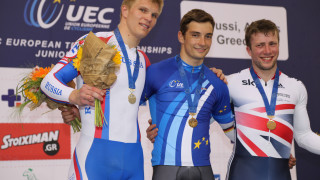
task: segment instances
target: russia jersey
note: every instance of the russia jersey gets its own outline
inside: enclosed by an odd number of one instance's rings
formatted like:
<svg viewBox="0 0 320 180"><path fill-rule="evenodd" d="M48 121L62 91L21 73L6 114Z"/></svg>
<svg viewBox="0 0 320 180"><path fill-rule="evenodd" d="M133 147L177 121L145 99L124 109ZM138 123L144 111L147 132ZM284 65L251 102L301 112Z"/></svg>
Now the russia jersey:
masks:
<svg viewBox="0 0 320 180"><path fill-rule="evenodd" d="M141 51L139 51L140 63L140 68L138 77L136 83L136 89L134 93L137 98L137 102L131 105L128 101L128 96L130 92L128 88L128 77L126 65L124 57L121 51L120 51L122 58L120 69L116 74L117 76L117 80L107 92L101 105L105 116L106 122L102 128L96 128L94 124L94 107L86 106L79 107L81 116L82 126L81 132L89 136L115 141L132 143L140 141L140 135L137 117L139 102L145 81L146 65L145 54ZM66 86L67 83L77 77L77 88L80 89L84 83L81 75L73 66L72 58L76 57L79 48L85 41L85 36L82 36L73 46L63 59L59 61L57 65L53 69L46 77L43 81L41 88L44 93L53 100L59 102L68 102L69 96L73 89ZM119 50L121 50L113 32L99 32L95 35L110 45L114 45ZM133 72L136 59L136 48L130 48L126 45L126 47L130 61L131 72Z"/></svg>
<svg viewBox="0 0 320 180"><path fill-rule="evenodd" d="M127 70L125 60L115 36L113 32L100 32L95 35L105 42L116 47L119 50L122 57L122 62L120 66L120 70L116 73L117 79L110 89L107 90L104 99L101 104L106 123L101 127L95 127L94 123L95 113L94 107L88 106L79 106L82 126L80 139L76 146L69 171L68 180L81 180L92 179L96 180L111 179L124 179L139 180L144 179L143 158L143 154L140 139L140 132L137 119L139 102L145 82L146 69L146 65L150 64L145 54L139 51L140 64L138 77L135 84L136 88L134 93L137 98L137 102L131 105L128 101L129 90ZM73 66L73 60L77 55L79 47L85 43L85 35L77 41L66 55L50 72L44 79L41 85L41 90L54 101L68 103L69 94L74 90L65 84L77 77L77 88L80 89L84 83L80 73ZM133 72L137 56L137 49L126 46L131 70Z"/></svg>
<svg viewBox="0 0 320 180"><path fill-rule="evenodd" d="M210 165L210 151L209 132L210 118L212 117L221 124L231 124L233 130L233 117L230 106L230 100L227 86L219 79L206 67L204 67L204 80L201 87L200 99L197 108L197 114L195 117L198 121L198 125L193 128L189 126L188 121L191 117L189 114L187 97L180 77L177 60L173 57L152 65L148 68L145 89L143 96L149 99L150 111L153 123L158 127L158 134L155 139L154 148L152 152L152 165L197 166L206 166ZM183 62L189 84L192 88L191 94L193 99L195 89L198 82L199 70L197 72L188 70L187 64Z"/></svg>

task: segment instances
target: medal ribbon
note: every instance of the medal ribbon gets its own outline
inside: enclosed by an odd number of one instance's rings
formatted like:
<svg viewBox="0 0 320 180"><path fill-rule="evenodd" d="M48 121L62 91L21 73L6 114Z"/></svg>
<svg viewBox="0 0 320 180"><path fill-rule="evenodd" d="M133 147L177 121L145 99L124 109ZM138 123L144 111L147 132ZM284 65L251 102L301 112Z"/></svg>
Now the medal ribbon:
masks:
<svg viewBox="0 0 320 180"><path fill-rule="evenodd" d="M114 31L114 33L118 42L122 52L125 59L127 69L129 85L129 88L134 90L135 88L135 83L137 79L139 73L139 69L140 61L139 55L137 49L136 52L137 56L136 57L136 63L134 69L133 75L132 75L130 66L129 62L129 58L127 53L126 48L121 35L118 28L117 27Z"/></svg>
<svg viewBox="0 0 320 180"><path fill-rule="evenodd" d="M253 67L251 67L250 70L251 75L256 85L256 86L260 93L263 99L268 117L270 118L270 117L274 116L275 112L276 101L277 97L279 80L279 70L277 67L276 71L275 78L274 82L273 87L271 98L271 102L269 105L269 102L267 98L266 94L256 73L254 71Z"/></svg>
<svg viewBox="0 0 320 180"><path fill-rule="evenodd" d="M177 64L178 62L179 73L182 80L185 92L187 97L189 113L196 113L196 108L198 104L200 97L200 95L202 84L204 80L204 66L203 64L200 70L200 73L197 86L195 90L195 93L193 101L192 102L191 92L192 90L190 86L187 78L186 73L182 64L182 61L179 55L177 55L176 58Z"/></svg>

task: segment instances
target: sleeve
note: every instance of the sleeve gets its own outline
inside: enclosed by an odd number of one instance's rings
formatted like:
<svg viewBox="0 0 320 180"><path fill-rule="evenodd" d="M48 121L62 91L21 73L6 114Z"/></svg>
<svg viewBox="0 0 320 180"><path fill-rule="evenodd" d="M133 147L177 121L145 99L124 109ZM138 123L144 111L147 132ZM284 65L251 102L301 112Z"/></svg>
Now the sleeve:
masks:
<svg viewBox="0 0 320 180"><path fill-rule="evenodd" d="M320 136L311 131L310 123L306 107L307 105L307 92L305 86L301 83L299 87L299 99L297 104L296 105L294 115L294 136L296 141L299 146L313 153L320 155Z"/></svg>
<svg viewBox="0 0 320 180"><path fill-rule="evenodd" d="M74 89L70 87L67 86L67 83L71 81L76 77L78 76L79 72L75 68L73 65L73 59L77 57L78 49L84 42L85 35L75 42L71 48L66 54L66 56L57 63L54 67L46 76L42 81L41 84L41 91L48 97L52 100L57 102L64 103L68 103L69 101L69 97L71 93Z"/></svg>
<svg viewBox="0 0 320 180"><path fill-rule="evenodd" d="M226 136L233 142L235 142L234 120L234 116L231 109L230 102L230 98L228 89L226 85L225 84L221 84L221 88L218 90L220 91L216 91L217 95L217 101L216 101L213 109L212 110L212 117L213 117L215 121L217 121L223 130Z"/></svg>

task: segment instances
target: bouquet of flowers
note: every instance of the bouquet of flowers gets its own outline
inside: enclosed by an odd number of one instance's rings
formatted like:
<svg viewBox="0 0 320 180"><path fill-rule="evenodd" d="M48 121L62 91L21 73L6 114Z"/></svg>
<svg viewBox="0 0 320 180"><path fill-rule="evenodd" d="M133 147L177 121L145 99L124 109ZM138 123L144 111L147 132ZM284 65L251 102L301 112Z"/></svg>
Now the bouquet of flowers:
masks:
<svg viewBox="0 0 320 180"><path fill-rule="evenodd" d="M25 77L21 80L16 89L17 94L21 93L25 100L24 101L18 108L17 111L19 116L21 116L22 112L27 105L29 107L31 111L37 108L44 102L46 102L48 108L52 110L56 109L60 107L67 107L66 104L60 103L55 102L51 100L40 90L40 86L43 79L50 71L52 69L53 65L50 67L45 67L45 68L37 66L33 68L32 72L30 73ZM81 123L77 117L74 121L71 121L71 125L74 131L75 132L79 132L81 128ZM67 84L69 85L68 86L72 87L76 87L73 81Z"/></svg>
<svg viewBox="0 0 320 180"><path fill-rule="evenodd" d="M80 73L82 77L84 82L88 85L101 89L109 89L116 80L117 78L116 73L120 68L121 60L121 56L119 51L113 46L108 45L96 36L91 31L85 39L84 45L79 48L77 56L73 61L73 65ZM97 99L95 99L95 125L102 128L104 116L101 106L101 102Z"/></svg>

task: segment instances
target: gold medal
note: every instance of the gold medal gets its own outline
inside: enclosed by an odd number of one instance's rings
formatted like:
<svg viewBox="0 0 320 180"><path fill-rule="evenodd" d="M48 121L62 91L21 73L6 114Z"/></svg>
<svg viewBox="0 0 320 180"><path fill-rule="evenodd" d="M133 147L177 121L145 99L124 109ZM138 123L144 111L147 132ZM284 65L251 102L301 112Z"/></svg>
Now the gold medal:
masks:
<svg viewBox="0 0 320 180"><path fill-rule="evenodd" d="M188 122L190 127L194 128L195 127L199 124L198 123L197 119L196 119L193 117L197 114L195 113L193 113L189 112L189 115L192 116L191 120L190 118Z"/></svg>
<svg viewBox="0 0 320 180"><path fill-rule="evenodd" d="M195 118L191 117L193 118L189 119L188 124L189 122L189 126L193 128L197 126L198 124L198 122Z"/></svg>
<svg viewBox="0 0 320 180"><path fill-rule="evenodd" d="M128 99L129 103L134 104L136 101L136 96L135 95L131 93L130 95L129 93Z"/></svg>
<svg viewBox="0 0 320 180"><path fill-rule="evenodd" d="M136 96L132 93L136 90L134 89L129 88L130 93L128 97L128 99L129 103L134 104L136 101Z"/></svg>
<svg viewBox="0 0 320 180"><path fill-rule="evenodd" d="M267 123L267 128L270 130L274 130L276 127L276 122L273 120L269 120Z"/></svg>

